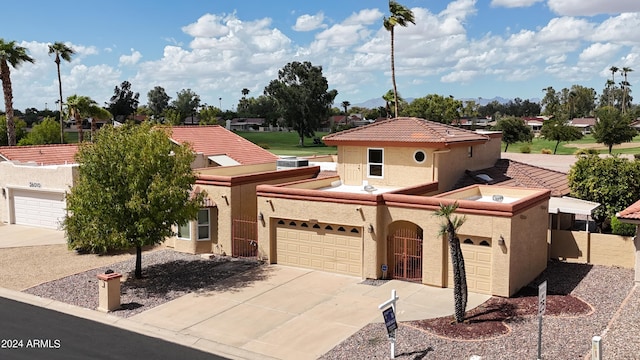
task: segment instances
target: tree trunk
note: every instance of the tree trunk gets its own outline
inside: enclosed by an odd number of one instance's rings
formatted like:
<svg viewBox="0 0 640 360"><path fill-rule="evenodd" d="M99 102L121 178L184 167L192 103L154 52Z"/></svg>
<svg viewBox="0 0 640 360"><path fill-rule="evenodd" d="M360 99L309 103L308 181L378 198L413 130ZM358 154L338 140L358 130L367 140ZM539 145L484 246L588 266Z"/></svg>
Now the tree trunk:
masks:
<svg viewBox="0 0 640 360"><path fill-rule="evenodd" d="M608 147L608 152L610 156L612 152L612 148L613 144L609 144Z"/></svg>
<svg viewBox="0 0 640 360"><path fill-rule="evenodd" d="M508 152L507 151L509 144L510 143L506 143L505 147L504 152Z"/></svg>
<svg viewBox="0 0 640 360"><path fill-rule="evenodd" d="M76 125L78 136L78 143L82 143L83 141L83 126L82 122L83 122L79 114L76 114L75 118L76 120Z"/></svg>
<svg viewBox="0 0 640 360"><path fill-rule="evenodd" d="M10 77L10 69L5 59L0 62L0 74L2 83L5 106L5 113L7 126L7 130L8 146L16 146L16 133L15 129L13 106L13 102L12 87Z"/></svg>
<svg viewBox="0 0 640 360"><path fill-rule="evenodd" d="M391 44L391 64L392 80L394 95L394 117L397 118L398 116L398 98L396 81L395 74L395 70L394 47L394 27L392 26L390 30Z"/></svg>
<svg viewBox="0 0 640 360"><path fill-rule="evenodd" d="M453 224L449 223L448 230L449 245L452 264L454 287L454 298L455 306L454 317L456 322L460 323L464 321L466 307L467 297L466 270L465 272L464 261L460 246L459 238L455 235L455 231L453 227Z"/></svg>
<svg viewBox="0 0 640 360"><path fill-rule="evenodd" d="M140 279L142 278L141 259L142 253L142 249L140 245L136 246L136 255L135 274L135 278Z"/></svg>
<svg viewBox="0 0 640 360"><path fill-rule="evenodd" d="M555 155L560 142L559 139L556 143L556 145L555 145L553 154Z"/></svg>
<svg viewBox="0 0 640 360"><path fill-rule="evenodd" d="M59 117L60 123L60 128L61 144L64 144L64 136L63 115L63 101L62 92L61 81L60 66L60 62L59 58L56 58L57 70L58 79L59 85L59 97L60 113Z"/></svg>

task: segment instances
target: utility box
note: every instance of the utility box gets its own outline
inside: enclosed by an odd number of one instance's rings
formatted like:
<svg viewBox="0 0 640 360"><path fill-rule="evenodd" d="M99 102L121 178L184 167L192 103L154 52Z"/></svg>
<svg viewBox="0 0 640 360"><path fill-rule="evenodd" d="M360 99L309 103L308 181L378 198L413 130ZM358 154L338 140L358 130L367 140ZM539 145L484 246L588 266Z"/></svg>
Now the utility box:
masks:
<svg viewBox="0 0 640 360"><path fill-rule="evenodd" d="M123 275L116 273L110 273L98 274L99 301L98 310L105 312L110 312L120 308L120 280Z"/></svg>

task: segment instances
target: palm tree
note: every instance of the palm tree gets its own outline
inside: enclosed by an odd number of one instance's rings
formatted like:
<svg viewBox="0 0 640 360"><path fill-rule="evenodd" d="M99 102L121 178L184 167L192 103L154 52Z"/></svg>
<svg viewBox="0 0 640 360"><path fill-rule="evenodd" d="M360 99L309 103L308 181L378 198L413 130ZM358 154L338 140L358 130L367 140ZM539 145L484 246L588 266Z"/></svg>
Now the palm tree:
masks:
<svg viewBox="0 0 640 360"><path fill-rule="evenodd" d="M16 135L14 119L12 86L10 76L10 69L9 65L15 69L24 62L34 63L35 60L28 55L26 48L17 45L15 41L5 42L5 40L0 37L0 77L2 84L5 106L5 111L7 127L8 146L16 146Z"/></svg>
<svg viewBox="0 0 640 360"><path fill-rule="evenodd" d="M390 32L391 44L391 66L393 90L395 102L394 111L395 117L398 118L398 102L397 87L395 75L394 40L394 29L396 25L404 27L408 26L408 22L415 25L414 15L413 12L404 6L392 0L389 0L389 9L391 14L387 19L386 15L383 19L383 25L386 30Z"/></svg>
<svg viewBox="0 0 640 360"><path fill-rule="evenodd" d="M78 133L78 141L79 143L83 142L83 119L98 113L100 112L96 109L97 103L89 97L85 96L79 96L75 94L67 98L66 106L67 104L69 115L75 119Z"/></svg>
<svg viewBox="0 0 640 360"><path fill-rule="evenodd" d="M341 104L344 109L345 117L345 124L346 124L348 120L348 116L347 111L349 106L351 105L349 101L343 101Z"/></svg>
<svg viewBox="0 0 640 360"><path fill-rule="evenodd" d="M69 62L71 61L71 57L75 52L73 49L61 42L56 42L53 44L48 46L48 55L55 54L54 62L56 63L57 67L57 71L59 87L60 122L60 129L61 143L64 143L63 113L63 98L62 93L61 78L60 67L61 59Z"/></svg>
<svg viewBox="0 0 640 360"><path fill-rule="evenodd" d="M440 208L434 214L444 219L444 223L442 225L439 233L441 236L446 235L448 240L453 273L454 287L454 295L455 309L454 316L457 323L463 322L464 320L467 302L467 286L464 259L461 249L459 239L456 232L466 220L465 216L461 218L456 216L452 218L451 216L458 207L458 202L448 205L440 204Z"/></svg>
<svg viewBox="0 0 640 360"><path fill-rule="evenodd" d="M626 105L630 84L628 81L628 73L633 71L634 70L629 67L623 67L621 71L622 75L623 75L624 79L621 84L622 84L623 93L622 112L623 114L626 113Z"/></svg>
<svg viewBox="0 0 640 360"><path fill-rule="evenodd" d="M243 88L242 91L243 98L247 98L246 97L250 92L250 90L246 88Z"/></svg>
<svg viewBox="0 0 640 360"><path fill-rule="evenodd" d="M612 66L608 69L611 71L612 75L612 89L615 87L615 73L618 72L619 68L615 66ZM613 98L611 98L610 101L610 105L613 106ZM611 94L614 92L612 90Z"/></svg>

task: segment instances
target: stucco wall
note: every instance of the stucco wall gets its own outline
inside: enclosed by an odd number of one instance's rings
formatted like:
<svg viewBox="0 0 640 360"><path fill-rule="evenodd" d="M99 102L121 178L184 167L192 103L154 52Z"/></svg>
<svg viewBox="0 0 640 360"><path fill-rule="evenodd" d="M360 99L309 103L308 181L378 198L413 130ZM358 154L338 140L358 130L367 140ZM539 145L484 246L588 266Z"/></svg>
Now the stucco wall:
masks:
<svg viewBox="0 0 640 360"><path fill-rule="evenodd" d="M551 233L550 258L563 260L568 262L581 263L588 263L596 265L615 266L627 268L634 268L636 260L636 248L634 244L634 238L609 234L591 233L584 231L573 231L553 230Z"/></svg>
<svg viewBox="0 0 640 360"><path fill-rule="evenodd" d="M0 221L7 223L9 222L9 210L13 201L11 189L20 189L38 191L47 191L61 193L68 192L77 177L77 165L37 166L17 165L6 161L0 163L0 187L5 190L2 199L2 206L0 206Z"/></svg>
<svg viewBox="0 0 640 360"><path fill-rule="evenodd" d="M449 152L443 152L436 155L436 160L435 164L437 176L435 180L439 182L440 186L439 191L448 191L452 189L456 183L464 174L465 170L477 170L492 167L500 156L499 146L496 152L496 139L492 139L488 143L473 145L473 150L471 158L468 154L468 146L460 146L452 147Z"/></svg>

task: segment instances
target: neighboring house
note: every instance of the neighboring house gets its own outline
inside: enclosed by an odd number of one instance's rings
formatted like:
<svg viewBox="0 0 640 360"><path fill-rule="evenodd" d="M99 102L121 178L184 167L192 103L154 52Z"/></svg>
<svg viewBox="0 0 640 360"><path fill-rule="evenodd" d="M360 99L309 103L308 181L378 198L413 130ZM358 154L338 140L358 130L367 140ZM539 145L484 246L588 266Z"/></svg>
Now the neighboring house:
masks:
<svg viewBox="0 0 640 360"><path fill-rule="evenodd" d="M582 133L586 135L586 134L590 134L596 122L596 118L590 117L588 118L575 118L571 120L569 124L574 127L579 128Z"/></svg>
<svg viewBox="0 0 640 360"><path fill-rule="evenodd" d="M622 222L636 225L636 234L633 239L635 248L635 275L634 279L636 283L640 283L640 200L625 209L616 214L616 217Z"/></svg>
<svg viewBox="0 0 640 360"><path fill-rule="evenodd" d="M396 278L442 287L453 286L447 239L439 234L441 219L433 215L440 205L458 202L459 208L454 215L466 217L466 222L458 231L467 268L467 282L470 291L505 296L511 296L545 270L547 259L547 231L550 190L490 185L474 185L451 191L466 171L476 171L492 167L500 156L501 133L491 132L478 133L415 118L397 118L325 136L324 143L338 147L337 175L321 177L282 184L262 184L257 186L257 234L255 238L258 255L272 263L316 269L367 278Z"/></svg>
<svg viewBox="0 0 640 360"><path fill-rule="evenodd" d="M244 131L257 129L260 127L264 126L265 120L264 118L235 118L230 120L228 127L229 130L239 130Z"/></svg>
<svg viewBox="0 0 640 360"><path fill-rule="evenodd" d="M74 144L67 145L48 145L0 147L0 186L2 193L2 204L0 208L0 222L49 228L58 228L66 213L65 193L74 182L77 177L77 166L74 157L79 147Z"/></svg>

